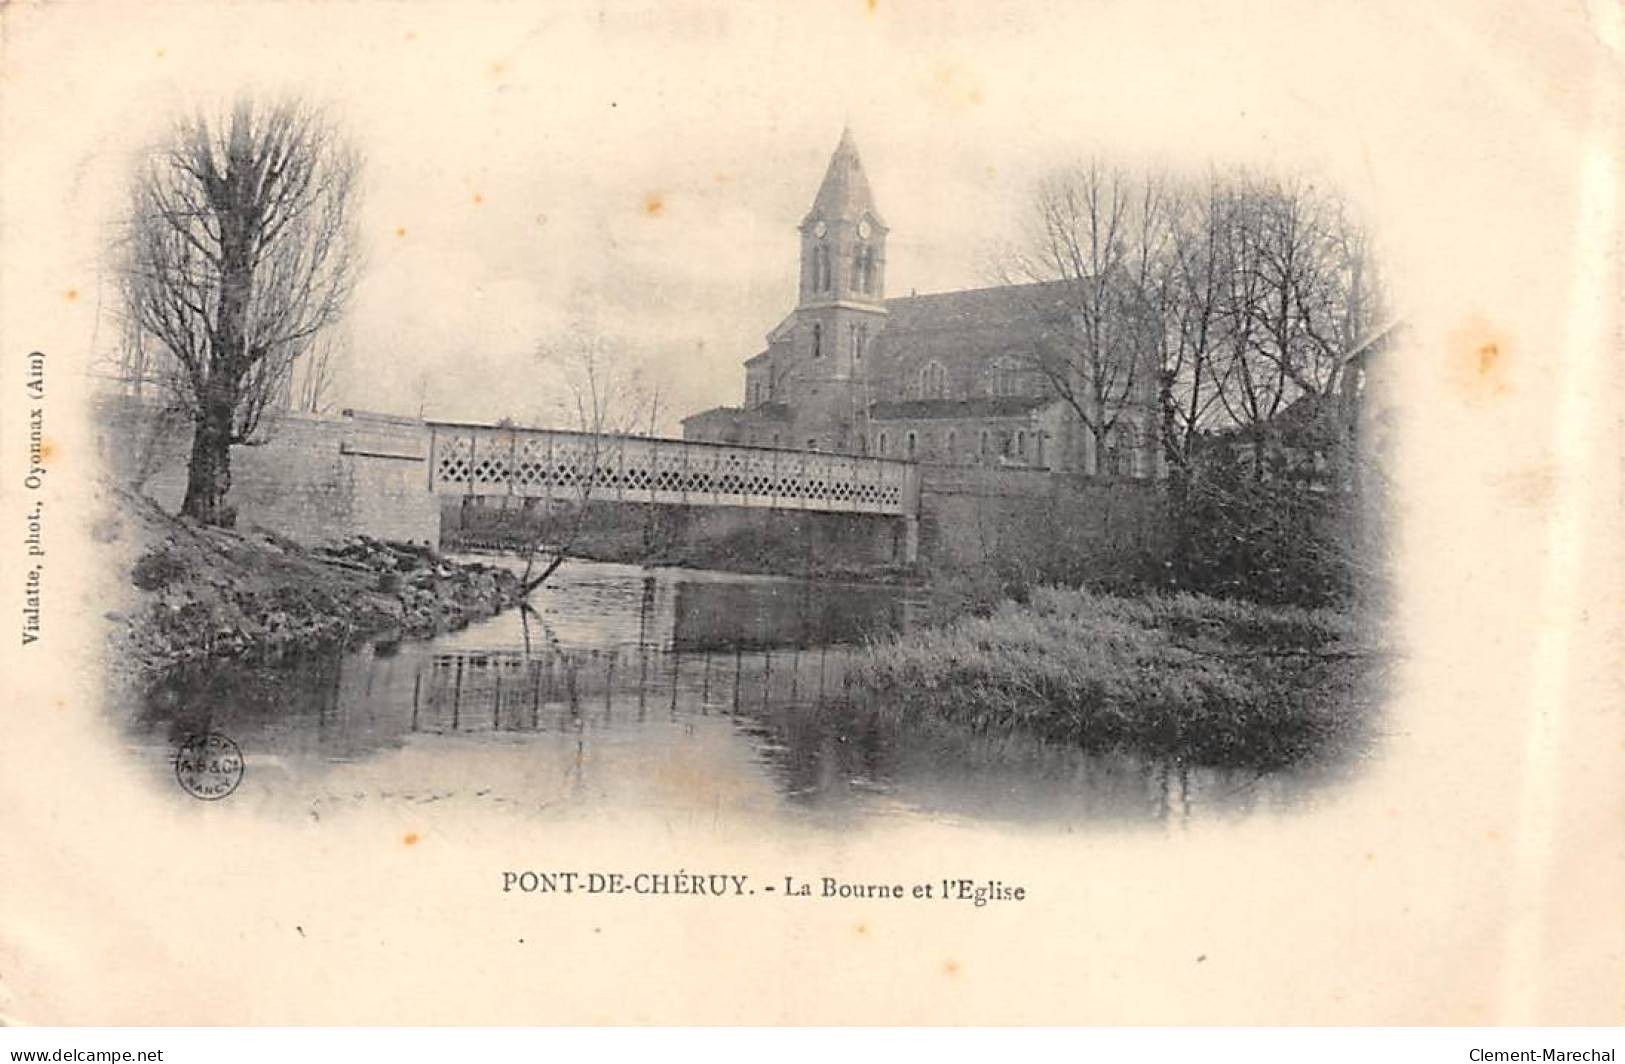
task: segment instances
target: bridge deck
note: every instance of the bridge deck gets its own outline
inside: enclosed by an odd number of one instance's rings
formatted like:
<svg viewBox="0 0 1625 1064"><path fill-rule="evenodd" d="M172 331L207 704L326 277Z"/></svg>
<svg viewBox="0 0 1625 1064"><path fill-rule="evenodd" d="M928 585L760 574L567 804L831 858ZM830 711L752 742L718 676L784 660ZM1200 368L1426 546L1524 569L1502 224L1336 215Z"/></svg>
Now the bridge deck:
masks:
<svg viewBox="0 0 1625 1064"><path fill-rule="evenodd" d="M919 482L915 464L889 459L645 437L617 436L541 429L431 422L430 489L440 494L536 497L560 501L618 501L686 505L710 505L914 516L918 510Z"/></svg>

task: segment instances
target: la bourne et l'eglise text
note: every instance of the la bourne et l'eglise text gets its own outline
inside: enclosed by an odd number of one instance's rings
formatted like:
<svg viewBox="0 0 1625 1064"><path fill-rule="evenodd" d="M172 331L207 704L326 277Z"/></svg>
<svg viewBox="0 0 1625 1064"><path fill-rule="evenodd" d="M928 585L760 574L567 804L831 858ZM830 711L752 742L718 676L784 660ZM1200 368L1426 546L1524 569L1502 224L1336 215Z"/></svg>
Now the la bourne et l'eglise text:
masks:
<svg viewBox="0 0 1625 1064"><path fill-rule="evenodd" d="M1021 902L1027 899L1027 887L1000 879L944 878L928 881L855 882L824 875L805 879L790 875L754 881L750 875L727 873L698 873L680 869L673 872L620 872L535 869L502 871L501 892L531 895L667 895L709 898L761 896L775 899L894 900L964 902L978 909L997 902Z"/></svg>
<svg viewBox="0 0 1625 1064"><path fill-rule="evenodd" d="M41 638L41 600L45 552L43 540L43 499L35 497L26 513L26 533L24 541L26 556L30 560L25 569L25 596L22 611L22 643L25 647ZM36 351L28 354L25 390L30 401L28 417L29 435L29 467L23 478L23 485L29 492L39 492L43 488L46 471L44 426L45 358L43 353Z"/></svg>

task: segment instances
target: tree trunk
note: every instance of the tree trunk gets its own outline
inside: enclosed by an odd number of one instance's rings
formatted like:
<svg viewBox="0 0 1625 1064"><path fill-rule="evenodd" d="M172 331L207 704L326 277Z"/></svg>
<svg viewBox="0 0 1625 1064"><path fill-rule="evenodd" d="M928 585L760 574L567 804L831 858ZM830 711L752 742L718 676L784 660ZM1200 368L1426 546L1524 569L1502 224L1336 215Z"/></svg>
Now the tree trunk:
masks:
<svg viewBox="0 0 1625 1064"><path fill-rule="evenodd" d="M235 523L224 502L230 486L229 460L236 410L242 395L242 380L251 363L246 343L246 322L254 272L250 250L250 235L237 203L228 198L236 192L228 183L218 194L229 197L216 205L221 225L220 303L209 340L212 368L202 388L182 514L206 524L228 526Z"/></svg>
<svg viewBox="0 0 1625 1064"><path fill-rule="evenodd" d="M210 395L195 420L193 445L189 462L187 489L181 512L185 516L209 525L229 525L233 522L224 501L230 486L230 447L234 406L230 399L217 395Z"/></svg>

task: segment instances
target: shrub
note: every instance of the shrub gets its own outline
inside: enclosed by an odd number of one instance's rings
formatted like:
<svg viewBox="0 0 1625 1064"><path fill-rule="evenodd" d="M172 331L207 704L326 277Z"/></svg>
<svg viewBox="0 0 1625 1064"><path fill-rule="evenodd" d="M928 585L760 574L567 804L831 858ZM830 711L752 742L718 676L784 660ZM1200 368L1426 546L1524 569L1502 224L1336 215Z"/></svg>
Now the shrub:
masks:
<svg viewBox="0 0 1625 1064"><path fill-rule="evenodd" d="M185 561L165 548L158 548L144 554L132 565L131 576L132 583L138 588L145 591L155 591L160 590L185 577L189 571Z"/></svg>
<svg viewBox="0 0 1625 1064"><path fill-rule="evenodd" d="M1260 481L1238 463L1210 461L1185 488L1181 504L1175 507L1174 541L1167 563L1143 574L1151 585L1270 604L1294 604L1312 607L1342 604L1351 600L1366 560L1356 557L1357 498L1344 492L1316 491L1307 483L1282 477Z"/></svg>

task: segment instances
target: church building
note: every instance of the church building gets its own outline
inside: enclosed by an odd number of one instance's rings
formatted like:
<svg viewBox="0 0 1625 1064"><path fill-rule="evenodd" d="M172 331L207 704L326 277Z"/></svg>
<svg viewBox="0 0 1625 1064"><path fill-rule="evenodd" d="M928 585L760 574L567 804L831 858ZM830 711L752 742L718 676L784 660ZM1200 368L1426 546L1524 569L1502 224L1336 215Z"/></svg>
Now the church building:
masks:
<svg viewBox="0 0 1625 1064"><path fill-rule="evenodd" d="M800 223L800 280L797 306L767 335L767 347L747 360L744 405L711 409L683 419L684 439L900 458L928 463L1059 471L1133 477L1157 476L1161 466L1155 431L1153 374L1140 374L1143 379L1103 449L1039 370L1041 345L1061 342L1076 327L1064 281L886 298L888 226L876 206L849 129L841 137L810 209Z"/></svg>

